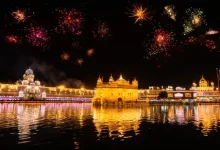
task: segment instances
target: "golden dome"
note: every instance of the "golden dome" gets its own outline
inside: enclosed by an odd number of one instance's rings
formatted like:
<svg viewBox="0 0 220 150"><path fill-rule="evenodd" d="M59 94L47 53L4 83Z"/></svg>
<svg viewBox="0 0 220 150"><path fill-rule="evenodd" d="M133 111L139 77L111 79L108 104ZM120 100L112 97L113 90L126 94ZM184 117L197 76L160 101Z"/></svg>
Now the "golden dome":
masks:
<svg viewBox="0 0 220 150"><path fill-rule="evenodd" d="M194 87L198 86L197 85L194 81L192 85L194 86L192 87Z"/></svg>
<svg viewBox="0 0 220 150"><path fill-rule="evenodd" d="M202 77L199 82L199 86L202 87L208 87L208 83L207 82L204 78L202 74Z"/></svg>
<svg viewBox="0 0 220 150"><path fill-rule="evenodd" d="M114 82L114 79L111 73L109 80L109 82Z"/></svg>

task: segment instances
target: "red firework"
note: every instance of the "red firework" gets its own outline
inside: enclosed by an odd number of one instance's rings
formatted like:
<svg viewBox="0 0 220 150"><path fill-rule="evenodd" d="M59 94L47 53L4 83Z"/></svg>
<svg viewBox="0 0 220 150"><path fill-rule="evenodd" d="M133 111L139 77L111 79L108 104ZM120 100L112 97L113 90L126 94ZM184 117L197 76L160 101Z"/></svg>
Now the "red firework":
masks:
<svg viewBox="0 0 220 150"><path fill-rule="evenodd" d="M70 56L68 53L65 52L61 54L61 59L64 60L69 60Z"/></svg>
<svg viewBox="0 0 220 150"><path fill-rule="evenodd" d="M171 47L173 47L175 43L173 42L175 41L174 38L174 33L166 31L162 29L157 29L154 33L154 35L152 41L147 40L147 43L146 41L145 46L147 50L147 56L146 56L148 59L154 56L158 55L162 53L162 54L167 55L169 54L169 49L170 51Z"/></svg>
<svg viewBox="0 0 220 150"><path fill-rule="evenodd" d="M216 49L216 46L214 41L212 40L207 40L205 42L205 46L209 49L210 49L211 52L213 50Z"/></svg>
<svg viewBox="0 0 220 150"><path fill-rule="evenodd" d="M77 11L78 10L73 9L69 11L68 11L65 9L57 9L57 10L59 13L59 28L56 28L56 31L65 34L68 32L75 35L81 35L82 31L82 26L83 18L81 12Z"/></svg>
<svg viewBox="0 0 220 150"><path fill-rule="evenodd" d="M94 28L92 32L93 32L93 34L94 38L98 38L101 39L109 36L109 29L107 24L103 22L98 22L97 26Z"/></svg>
<svg viewBox="0 0 220 150"><path fill-rule="evenodd" d="M165 31L161 29L159 29L155 31L154 36L155 45L159 46L160 47L167 47L170 43L170 33Z"/></svg>
<svg viewBox="0 0 220 150"><path fill-rule="evenodd" d="M6 40L10 43L14 43L19 44L21 43L21 40L18 36L12 35L8 36L6 36Z"/></svg>
<svg viewBox="0 0 220 150"><path fill-rule="evenodd" d="M42 47L42 48L46 47L49 39L48 35L48 31L46 29L39 27L32 27L27 29L28 33L26 36L28 41L29 42L33 44L34 46L38 47Z"/></svg>

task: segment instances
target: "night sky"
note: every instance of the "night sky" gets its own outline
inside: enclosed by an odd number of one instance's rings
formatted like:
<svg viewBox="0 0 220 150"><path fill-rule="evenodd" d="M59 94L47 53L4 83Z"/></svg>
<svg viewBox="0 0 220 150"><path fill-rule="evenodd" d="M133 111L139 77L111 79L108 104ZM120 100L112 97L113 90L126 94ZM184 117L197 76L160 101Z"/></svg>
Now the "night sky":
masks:
<svg viewBox="0 0 220 150"><path fill-rule="evenodd" d="M1 51L0 60L0 67L1 71L0 82L14 82L22 77L26 69L30 67L33 69L37 79L46 85L56 85L61 83L67 81L69 86L79 86L81 82L88 88L94 88L99 74L102 75L107 82L111 73L116 80L122 72L125 79L133 79L135 76L139 82L139 88L147 88L152 85L164 85L185 86L189 87L193 81L198 81L203 74L206 79L213 80L216 84L216 77L215 68L220 67L219 60L220 56L219 35L204 36L208 29L220 30L220 11L218 1L210 0L196 1L184 0L161 0L137 1L131 2L120 0L120 2L104 0L105 1L59 1L55 2L23 1L5 1L1 6L0 37L0 46ZM146 49L143 43L152 39L150 35L159 24L161 28L168 28L176 34L175 39L177 43L168 57L161 55L149 60L144 57L147 56ZM53 29L57 24L57 14L54 10L59 8L74 9L78 10L83 14L84 21L81 35L65 34L55 33ZM196 29L188 35L183 36L183 23L185 15L185 10L190 7L197 8L201 8L204 12L207 24ZM47 48L37 47L27 41L25 28L29 28L30 24L43 27L47 30L50 37ZM129 17L129 12L132 8L132 4L140 4L149 9L153 19L135 23L135 18ZM190 36L199 37L203 36L203 39L213 39L216 43L216 50L211 50L202 44L181 44ZM10 14L17 9L26 9L30 16L25 22L17 23ZM103 38L95 38L93 32L97 27L99 22L103 22L108 26L109 34ZM174 21L164 14L164 5L175 5L177 13L176 20ZM8 42L6 37L12 35L16 35L23 39L20 44ZM69 60L62 60L60 56L64 51L70 54ZM86 55L88 49L94 48L94 53L91 57ZM85 61L82 65L76 64L79 57ZM80 43L77 48L72 46L73 42Z"/></svg>

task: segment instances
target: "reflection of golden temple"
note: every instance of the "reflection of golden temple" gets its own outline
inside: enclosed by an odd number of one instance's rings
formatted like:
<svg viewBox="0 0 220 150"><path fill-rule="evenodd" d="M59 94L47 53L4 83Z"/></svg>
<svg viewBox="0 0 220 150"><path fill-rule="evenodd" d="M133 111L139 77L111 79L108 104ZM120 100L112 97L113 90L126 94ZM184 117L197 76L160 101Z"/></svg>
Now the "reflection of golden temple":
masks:
<svg viewBox="0 0 220 150"><path fill-rule="evenodd" d="M131 84L130 85L130 81L125 81L127 80L123 79L122 75L120 75L119 79L115 81L114 80L112 74L109 79L109 82L106 83L99 77L97 81L96 92L96 94L93 99L93 104L106 104L110 103L115 104L123 103L136 102L138 98L138 81L135 79L133 80Z"/></svg>
<svg viewBox="0 0 220 150"><path fill-rule="evenodd" d="M113 137L120 137L127 138L135 135L128 135L128 131L137 134L139 131L140 120L145 121L152 123L158 122L159 123L169 123L186 124L192 122L204 135L208 135L212 130L216 130L218 127L218 123L220 119L220 105L171 105L150 105L138 107L119 107L121 106L113 107L103 107L94 107L93 106L91 110L91 104L84 104L62 103L48 103L44 104L28 103L24 104L12 103L2 103L0 106L0 128L18 127L18 133L20 142L28 142L32 131L38 131L39 126L45 125L45 123L51 123L56 125L54 126L61 126L65 123L71 126L73 123L75 127L81 129L85 122L84 120L90 120L91 116L93 116L93 121L96 128L98 132L99 137L104 137L103 133L107 131L107 136ZM89 121L89 125L93 124Z"/></svg>
<svg viewBox="0 0 220 150"><path fill-rule="evenodd" d="M138 132L139 124L140 124L139 121L141 118L141 111L137 108L113 108L93 107L92 110L94 122L95 125L100 137L102 132L103 131L107 129L109 132L109 136L112 137L122 137L126 136L126 132L130 131L134 131L136 133Z"/></svg>

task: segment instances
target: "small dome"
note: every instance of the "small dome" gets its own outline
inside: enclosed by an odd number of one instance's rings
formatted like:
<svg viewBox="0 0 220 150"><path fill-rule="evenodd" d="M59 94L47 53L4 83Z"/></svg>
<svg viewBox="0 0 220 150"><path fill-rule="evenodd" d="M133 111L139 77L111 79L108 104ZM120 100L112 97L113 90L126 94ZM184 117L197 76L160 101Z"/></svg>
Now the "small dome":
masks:
<svg viewBox="0 0 220 150"><path fill-rule="evenodd" d="M33 70L29 68L29 69L26 70L25 73L27 75L33 74Z"/></svg>
<svg viewBox="0 0 220 150"><path fill-rule="evenodd" d="M35 81L35 84L38 86L40 86L41 82L40 84L40 81L36 80L38 81Z"/></svg>

